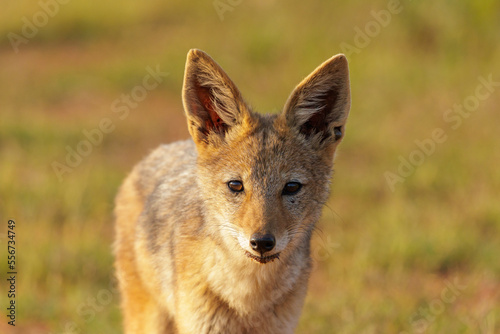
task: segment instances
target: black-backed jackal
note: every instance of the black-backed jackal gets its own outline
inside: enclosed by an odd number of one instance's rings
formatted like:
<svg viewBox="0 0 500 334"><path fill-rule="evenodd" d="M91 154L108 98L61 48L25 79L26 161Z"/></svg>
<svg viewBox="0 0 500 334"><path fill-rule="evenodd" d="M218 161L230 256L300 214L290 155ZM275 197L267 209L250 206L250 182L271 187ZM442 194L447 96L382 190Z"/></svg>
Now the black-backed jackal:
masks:
<svg viewBox="0 0 500 334"><path fill-rule="evenodd" d="M116 200L116 266L122 298L125 334L148 333L292 333L298 322L306 293L311 266L310 241L313 228L318 219L329 192L335 150L343 137L350 104L348 63L344 55L334 56L322 64L295 88L280 115L264 115L253 112L243 99L238 89L221 68L206 53L192 49L187 56L183 92L183 102L192 139L161 146L135 167L122 186Z"/></svg>

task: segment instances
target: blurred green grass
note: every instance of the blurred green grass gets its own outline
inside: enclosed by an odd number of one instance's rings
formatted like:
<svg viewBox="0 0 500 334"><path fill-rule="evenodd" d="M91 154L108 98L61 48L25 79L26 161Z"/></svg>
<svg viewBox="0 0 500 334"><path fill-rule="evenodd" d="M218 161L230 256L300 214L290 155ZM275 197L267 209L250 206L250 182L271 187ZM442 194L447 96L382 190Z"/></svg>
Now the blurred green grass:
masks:
<svg viewBox="0 0 500 334"><path fill-rule="evenodd" d="M116 292L111 300L103 299L103 291L113 291L111 245L113 237L112 215L113 199L119 185L134 163L159 144L187 137L180 96L186 50L195 47L207 51L226 69L248 100L259 112L278 112L295 84L324 60L341 51L342 42L354 45L355 27L362 29L372 20L371 11L387 9L387 1L337 3L257 1L239 3L220 20L212 2L112 1L97 3L74 0L60 6L59 12L15 53L10 44L8 33L21 34L23 16L30 19L41 9L37 1L8 2L0 14L0 155L0 209L2 221L16 219L18 256L18 333L121 333L121 321ZM349 55L353 99L348 131L337 158L332 194L314 241L317 261L298 333L417 333L425 326L428 333L496 333L500 331L500 266L499 143L498 134L500 93L496 90L454 131L443 120L443 113L475 92L479 76L493 75L494 81L500 81L500 19L500 3L492 0L477 2L400 2L403 8L360 52ZM111 118L117 127L60 183L50 164L54 161L64 162L67 145L74 148L84 137L81 131L96 128L102 118ZM443 128L448 139L391 193L383 173L397 171L400 155L406 158L416 149L414 141L429 138L434 128ZM148 66L158 66L170 75L121 121L110 109L113 101L140 84ZM466 287L453 302L426 317L418 313L437 306L447 283L456 279ZM5 245L6 223L0 233L2 249ZM7 305L6 293L0 291L0 305ZM6 261L0 261L0 272L6 273ZM0 332L12 331L1 323Z"/></svg>

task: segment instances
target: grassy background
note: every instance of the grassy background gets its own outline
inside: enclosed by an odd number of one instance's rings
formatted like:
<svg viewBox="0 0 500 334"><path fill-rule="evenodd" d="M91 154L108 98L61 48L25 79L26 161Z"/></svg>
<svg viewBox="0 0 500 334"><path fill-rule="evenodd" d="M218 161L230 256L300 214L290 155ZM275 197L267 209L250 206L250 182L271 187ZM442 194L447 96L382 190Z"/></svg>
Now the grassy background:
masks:
<svg viewBox="0 0 500 334"><path fill-rule="evenodd" d="M22 35L24 20L42 22L41 5L35 0L5 2L0 15L0 236L1 256L6 258L7 219L16 220L18 272L17 325L14 331L2 315L1 333L121 333L121 317L112 278L112 207L117 188L133 165L158 144L188 137L180 97L185 56L189 48L201 48L213 56L226 70L257 111L278 112L295 84L322 62L348 45L356 46L356 31L375 26L372 11L387 10L388 1L329 3L318 1L234 1L220 17L211 1L162 1L110 0L98 2L75 0L59 5L56 14L14 51L8 34ZM500 333L500 187L499 112L500 94L498 85L455 130L442 118L447 110L473 96L482 76L500 82L500 3L496 1L401 1L401 10L362 47L349 55L353 101L346 137L338 155L331 199L325 211L313 247L316 264L298 333ZM116 127L60 182L51 165L55 161L65 163L66 147L75 148L85 137L81 131L95 129L103 118L110 118ZM112 102L142 83L148 66L170 73L123 121L111 110ZM435 128L442 128L446 137L414 172L391 189L384 173L397 173L401 157L407 159L417 148L415 141L429 139ZM0 305L7 306L6 259L1 259Z"/></svg>

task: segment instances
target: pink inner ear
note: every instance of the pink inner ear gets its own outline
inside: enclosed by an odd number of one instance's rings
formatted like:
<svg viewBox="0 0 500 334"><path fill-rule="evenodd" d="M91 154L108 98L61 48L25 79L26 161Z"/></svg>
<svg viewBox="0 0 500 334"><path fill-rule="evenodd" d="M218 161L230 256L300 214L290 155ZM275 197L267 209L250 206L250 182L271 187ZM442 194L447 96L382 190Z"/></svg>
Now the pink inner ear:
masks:
<svg viewBox="0 0 500 334"><path fill-rule="evenodd" d="M214 106L210 98L207 98L204 102L205 109L207 110L209 117L206 122L206 126L209 127L216 128L214 129L218 130L221 128L223 124L221 119L214 109Z"/></svg>
<svg viewBox="0 0 500 334"><path fill-rule="evenodd" d="M204 119L205 127L203 132L204 132L206 136L209 132L214 131L220 133L224 132L227 128L227 125L224 123L215 110L215 107L213 103L211 98L210 89L208 88L197 86L197 97L201 104L203 109L199 111L199 115Z"/></svg>

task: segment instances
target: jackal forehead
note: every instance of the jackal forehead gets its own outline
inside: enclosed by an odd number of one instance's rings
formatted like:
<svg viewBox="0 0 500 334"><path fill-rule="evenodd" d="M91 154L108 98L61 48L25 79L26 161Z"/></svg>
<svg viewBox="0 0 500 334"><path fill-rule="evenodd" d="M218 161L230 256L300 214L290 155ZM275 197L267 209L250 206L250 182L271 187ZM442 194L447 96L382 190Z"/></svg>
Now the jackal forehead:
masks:
<svg viewBox="0 0 500 334"><path fill-rule="evenodd" d="M238 142L234 147L232 151L236 159L237 163L227 166L232 170L242 172L247 178L257 182L272 181L276 182L284 178L288 179L293 178L303 182L307 175L307 160L304 153L300 148L297 142L292 138L280 133L273 128L264 128L255 132Z"/></svg>

